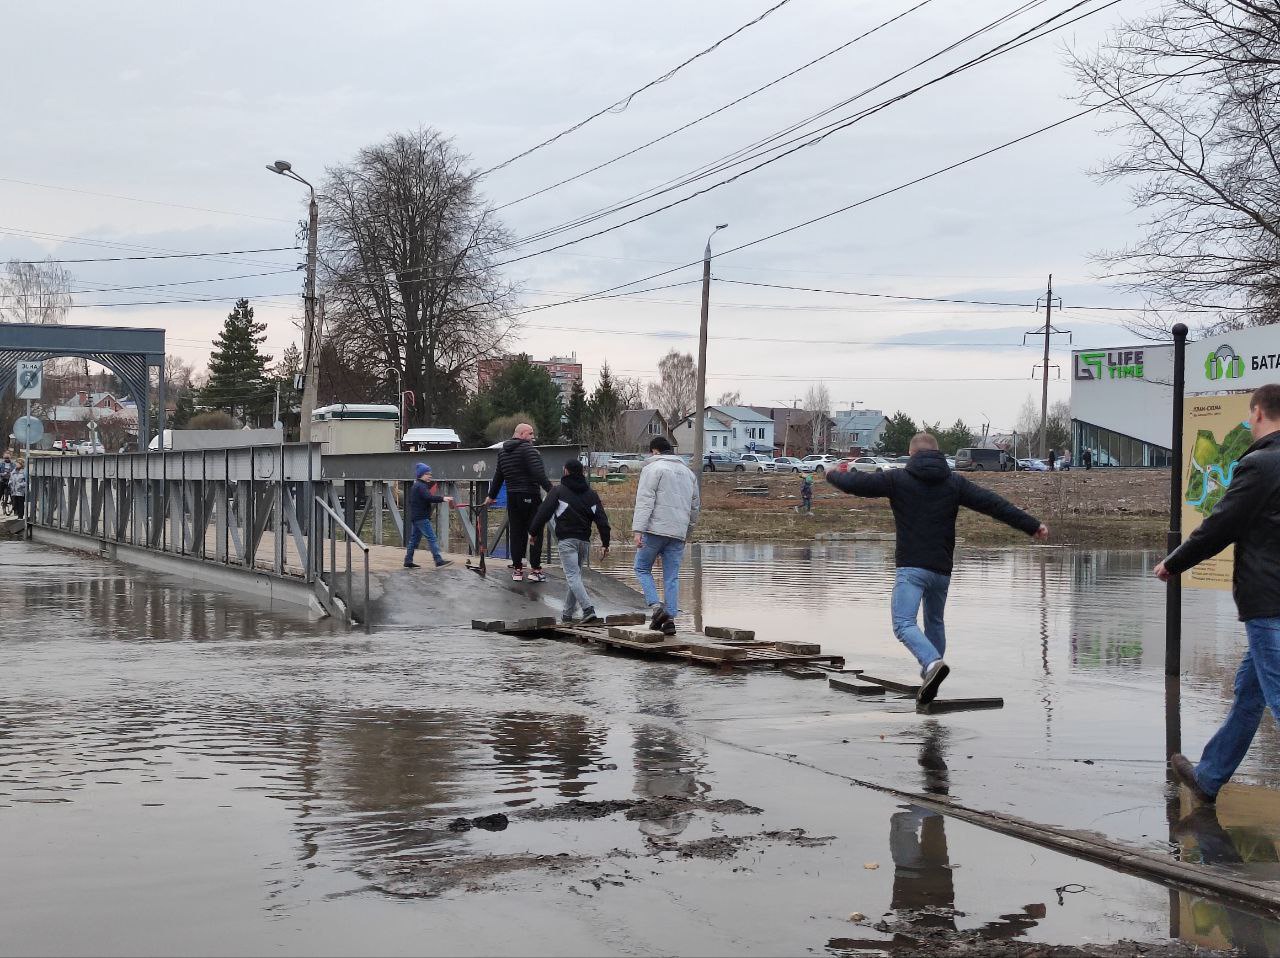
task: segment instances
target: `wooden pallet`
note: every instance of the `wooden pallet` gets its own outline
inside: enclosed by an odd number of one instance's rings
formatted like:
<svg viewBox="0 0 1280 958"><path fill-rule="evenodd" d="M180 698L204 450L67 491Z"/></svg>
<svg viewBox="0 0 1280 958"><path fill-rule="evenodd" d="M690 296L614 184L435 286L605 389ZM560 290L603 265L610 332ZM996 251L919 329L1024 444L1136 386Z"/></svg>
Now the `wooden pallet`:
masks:
<svg viewBox="0 0 1280 958"><path fill-rule="evenodd" d="M916 711L921 714L939 714L960 711L995 709L1002 709L1004 705L1003 697L988 697L986 698L938 699L926 704L917 704Z"/></svg>

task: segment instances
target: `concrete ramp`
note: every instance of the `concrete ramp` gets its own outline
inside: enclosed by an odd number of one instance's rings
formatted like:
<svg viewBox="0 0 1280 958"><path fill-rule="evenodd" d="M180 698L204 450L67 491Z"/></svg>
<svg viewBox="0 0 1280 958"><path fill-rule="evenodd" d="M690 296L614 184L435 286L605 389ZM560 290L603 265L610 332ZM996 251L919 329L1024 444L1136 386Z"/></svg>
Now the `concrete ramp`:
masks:
<svg viewBox="0 0 1280 958"><path fill-rule="evenodd" d="M468 627L473 619L513 619L555 615L558 619L567 591L562 570L557 567L545 568L549 580L543 583L514 582L504 560L489 563L488 575L483 578L463 565L461 561L442 569L428 568L377 573L371 615L375 628L452 625ZM592 570L584 570L584 580L600 615L645 610L642 594L617 579Z"/></svg>

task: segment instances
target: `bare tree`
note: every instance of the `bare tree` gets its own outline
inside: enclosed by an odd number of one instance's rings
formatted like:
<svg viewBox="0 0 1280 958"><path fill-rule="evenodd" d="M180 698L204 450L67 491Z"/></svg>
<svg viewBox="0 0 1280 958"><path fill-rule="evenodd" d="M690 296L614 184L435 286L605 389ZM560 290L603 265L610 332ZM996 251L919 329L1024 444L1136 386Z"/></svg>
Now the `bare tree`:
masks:
<svg viewBox="0 0 1280 958"><path fill-rule="evenodd" d="M716 405L723 406L741 406L741 393L738 391L726 391L720 395L716 402Z"/></svg>
<svg viewBox="0 0 1280 958"><path fill-rule="evenodd" d="M469 159L435 130L423 127L361 150L351 163L329 168L322 196L322 282L327 295L327 323L332 351L345 368L358 368L382 388L387 368L400 371L404 388L424 400L410 409L415 418L428 423L456 418L465 399L461 384L473 377L478 359L500 356L516 325L510 313L515 291L494 268L497 253L512 241L477 191L478 174L469 167Z"/></svg>
<svg viewBox="0 0 1280 958"><path fill-rule="evenodd" d="M615 387L622 410L636 410L644 408L646 389L645 384L637 377L617 377L614 382Z"/></svg>
<svg viewBox="0 0 1280 958"><path fill-rule="evenodd" d="M1126 288L1141 293L1158 311L1130 327L1145 335L1166 337L1174 316L1158 312L1159 306L1205 309L1203 328L1213 331L1274 322L1280 319L1280 114L1280 7L1257 0L1170 0L1142 19L1124 24L1096 53L1072 56L1086 104L1100 104L1116 120L1113 130L1127 140L1124 152L1096 173L1101 179L1133 181L1132 201L1145 216L1144 237L1130 247L1099 253L1098 258Z"/></svg>
<svg viewBox="0 0 1280 958"><path fill-rule="evenodd" d="M831 399L829 390L823 381L809 388L806 394L804 407L809 416L809 441L811 452L824 452L830 446L831 408Z"/></svg>
<svg viewBox="0 0 1280 958"><path fill-rule="evenodd" d="M10 260L0 276L0 323L62 324L72 304L72 276L63 266L51 260L41 263L33 263Z"/></svg>
<svg viewBox="0 0 1280 958"><path fill-rule="evenodd" d="M655 408L671 428L695 408L697 384L696 368L691 354L671 350L658 362L658 381L648 384L647 394L650 405Z"/></svg>

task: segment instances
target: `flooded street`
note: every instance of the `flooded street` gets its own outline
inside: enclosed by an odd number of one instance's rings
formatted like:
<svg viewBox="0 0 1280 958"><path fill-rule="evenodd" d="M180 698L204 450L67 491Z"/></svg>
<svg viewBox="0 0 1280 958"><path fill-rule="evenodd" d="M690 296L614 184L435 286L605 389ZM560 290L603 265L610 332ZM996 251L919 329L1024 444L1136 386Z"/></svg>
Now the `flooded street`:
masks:
<svg viewBox="0 0 1280 958"><path fill-rule="evenodd" d="M1163 592L1147 574L1153 555L1047 549L967 550L951 591L947 694L1004 695L1005 709L922 718L902 699L868 702L772 672L721 672L605 654L567 643L472 632L464 611L422 595L420 620L361 635L119 565L21 543L0 544L0 599L8 613L0 648L0 879L0 954L203 954L882 954L945 934L947 943L1020 939L1066 944L1169 940L1264 953L1280 949L1280 928L1235 909L1030 845L851 784L858 779L1170 849L1164 769ZM754 627L763 637L809 639L878 675L910 677L909 661L888 630L891 549L875 544L702 546L687 563L684 605L700 623ZM1180 836L1184 857L1258 877L1278 876L1280 745L1270 719L1217 818L1195 820ZM1224 712L1242 641L1225 594L1187 593L1181 737L1194 755Z"/></svg>

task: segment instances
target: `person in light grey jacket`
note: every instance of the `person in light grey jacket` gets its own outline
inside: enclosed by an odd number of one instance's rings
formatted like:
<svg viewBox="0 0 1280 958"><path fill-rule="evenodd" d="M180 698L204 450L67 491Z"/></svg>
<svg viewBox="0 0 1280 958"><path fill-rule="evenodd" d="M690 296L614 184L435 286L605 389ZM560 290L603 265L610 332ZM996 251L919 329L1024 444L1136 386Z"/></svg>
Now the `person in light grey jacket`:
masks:
<svg viewBox="0 0 1280 958"><path fill-rule="evenodd" d="M697 477L681 459L674 455L670 442L664 436L656 436L650 443L651 456L641 470L632 524L637 551L634 568L646 600L653 614L650 627L670 636L676 633L675 617L678 613L678 577L686 542L691 536L700 507ZM660 602L652 568L658 558L662 561L664 601Z"/></svg>

